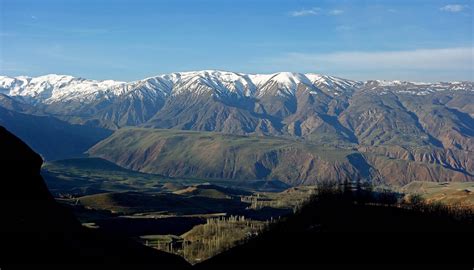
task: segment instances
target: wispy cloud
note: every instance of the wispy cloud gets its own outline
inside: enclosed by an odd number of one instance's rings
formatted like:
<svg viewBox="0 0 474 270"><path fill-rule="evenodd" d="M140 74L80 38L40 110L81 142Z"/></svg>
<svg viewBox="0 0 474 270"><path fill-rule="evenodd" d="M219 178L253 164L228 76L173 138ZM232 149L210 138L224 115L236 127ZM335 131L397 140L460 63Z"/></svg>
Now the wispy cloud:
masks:
<svg viewBox="0 0 474 270"><path fill-rule="evenodd" d="M446 5L440 8L441 11L450 12L455 13L463 11L467 6L466 5L452 4L448 4L450 5Z"/></svg>
<svg viewBox="0 0 474 270"><path fill-rule="evenodd" d="M346 25L340 25L336 27L335 30L340 32L349 31L353 30L354 28L354 26Z"/></svg>
<svg viewBox="0 0 474 270"><path fill-rule="evenodd" d="M84 66L88 66L92 65L96 67L101 67L115 69L126 69L129 67L125 64L116 62L112 62L106 58L101 59L96 57L89 56L88 54L79 53L68 46L62 44L54 43L36 48L35 47L34 54L46 56L53 62L59 63L63 65L70 66L78 66L76 65Z"/></svg>
<svg viewBox="0 0 474 270"><path fill-rule="evenodd" d="M9 73L14 73L19 74L23 73L23 74L28 72L32 70L32 66L30 65L25 65L13 62L8 61L8 62L1 59L0 60L0 74L3 75Z"/></svg>
<svg viewBox="0 0 474 270"><path fill-rule="evenodd" d="M32 28L39 32L41 31L47 33L49 35L53 35L57 33L66 34L77 35L75 34L82 35L100 35L107 34L113 32L118 32L115 30L104 28L98 28L83 26L85 27L71 27L57 26L43 25L39 23L30 22L28 23L22 23L19 25ZM32 19L33 21L39 19L33 16Z"/></svg>
<svg viewBox="0 0 474 270"><path fill-rule="evenodd" d="M334 9L330 11L329 12L330 15L336 16L340 15L344 13L344 10L338 9Z"/></svg>
<svg viewBox="0 0 474 270"><path fill-rule="evenodd" d="M37 54L44 55L53 60L59 60L62 62L68 62L79 63L85 60L87 58L83 57L78 57L71 54L72 53L67 50L67 47L61 44L53 43L55 44L50 44L47 46L41 46L34 49L34 50Z"/></svg>
<svg viewBox="0 0 474 270"><path fill-rule="evenodd" d="M290 16L295 17L310 16L319 15L321 10L321 8L315 7L308 9L303 9L295 11L290 12Z"/></svg>
<svg viewBox="0 0 474 270"><path fill-rule="evenodd" d="M317 7L312 7L314 8L302 9L293 11L288 14L293 17L313 16L320 15L326 15L335 16L342 15L345 11L341 9L337 9L325 10L321 8Z"/></svg>
<svg viewBox="0 0 474 270"><path fill-rule="evenodd" d="M341 52L336 52L323 54L301 53L288 53L280 56L259 60L261 64L276 70L290 70L308 72L315 71L332 72L336 71L341 72L364 72L368 74L378 74L384 72L388 74L400 72L425 73L432 71L445 71L449 72L458 71L464 72L464 74L474 74L474 47L462 47L460 48L424 49L396 51L362 52L355 51ZM469 78L470 80L474 80L474 78Z"/></svg>

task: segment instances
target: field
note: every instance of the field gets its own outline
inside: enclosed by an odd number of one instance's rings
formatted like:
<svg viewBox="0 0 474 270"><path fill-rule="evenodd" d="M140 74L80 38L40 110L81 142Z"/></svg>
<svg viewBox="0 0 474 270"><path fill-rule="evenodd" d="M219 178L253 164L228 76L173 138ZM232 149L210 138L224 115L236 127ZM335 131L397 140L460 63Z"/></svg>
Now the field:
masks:
<svg viewBox="0 0 474 270"><path fill-rule="evenodd" d="M261 180L240 182L234 181L172 178L154 174L147 174L128 170L102 159L94 158L82 158L78 159L61 160L47 163L43 166L42 173L51 191L63 205L71 209L85 227L107 231L112 234L129 237L151 247L183 256L191 263L198 263L234 246L249 237L255 236L270 223L292 213L301 205L310 198L314 191L314 187L291 188L282 182Z"/></svg>
<svg viewBox="0 0 474 270"><path fill-rule="evenodd" d="M242 181L234 181L187 178L180 178L166 177L161 175L144 173L126 169L106 160L99 158L77 158L48 162L43 165L42 174L50 191L57 197L73 197L110 192L140 191L153 192L175 191L187 186L197 184L210 183L229 188L236 187L243 190L271 191L274 192L282 191L290 187L287 184L277 181L254 180Z"/></svg>
<svg viewBox="0 0 474 270"><path fill-rule="evenodd" d="M290 187L282 182L261 180L249 181L233 181L166 177L161 175L141 173L123 168L105 160L97 158L83 158L50 162L45 164L42 173L50 189L61 203L72 210L85 227L106 231L114 235L128 237L148 246L167 252L180 255L193 264L200 263L265 232L265 229L297 212L318 192L317 186L306 186ZM438 183L414 182L399 189L396 197L383 198L386 187L375 187L371 189L380 201L387 200L389 204L401 203L399 207L407 207L405 203L415 196L425 203L439 202L445 204L468 206L473 206L472 183ZM337 224L332 224L329 230L338 230Z"/></svg>
<svg viewBox="0 0 474 270"><path fill-rule="evenodd" d="M466 182L462 183L456 182L446 182L442 183L424 182L412 182L401 189L402 192L410 194L417 194L421 196L426 202L433 203L441 203L451 205L461 205L459 206L474 208L474 182Z"/></svg>

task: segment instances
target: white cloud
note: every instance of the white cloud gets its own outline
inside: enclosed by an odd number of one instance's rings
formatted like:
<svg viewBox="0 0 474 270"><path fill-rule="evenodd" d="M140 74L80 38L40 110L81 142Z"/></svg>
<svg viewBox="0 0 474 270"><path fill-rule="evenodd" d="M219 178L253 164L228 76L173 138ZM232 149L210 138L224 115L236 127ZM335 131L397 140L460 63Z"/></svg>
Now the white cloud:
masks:
<svg viewBox="0 0 474 270"><path fill-rule="evenodd" d="M340 25L336 27L335 30L341 32L346 31L350 31L354 29L354 27L349 25Z"/></svg>
<svg viewBox="0 0 474 270"><path fill-rule="evenodd" d="M323 13L329 15L336 16L340 15L344 13L344 10L338 9L334 9L327 11L321 10L323 9L316 7L312 7L314 8L307 9L303 9L295 11L290 12L290 16L294 17L311 16L319 15Z"/></svg>
<svg viewBox="0 0 474 270"><path fill-rule="evenodd" d="M456 73L463 74L474 74L474 47L463 47L459 48L429 49L423 49L396 51L360 52L356 51L325 53L326 54L298 53L288 53L277 57L261 59L259 63L266 67L270 67L275 70L290 70L304 72L311 72L315 71L329 73L341 72L346 73L364 73L373 76L370 74L399 74L403 73L424 74L428 74L432 72L447 74ZM474 80L473 76L471 75L469 80Z"/></svg>
<svg viewBox="0 0 474 270"><path fill-rule="evenodd" d="M294 17L309 16L319 15L321 9L317 7L314 7L310 9L303 9L296 11L294 11L290 12L290 16Z"/></svg>
<svg viewBox="0 0 474 270"><path fill-rule="evenodd" d="M466 7L465 5L453 4L448 4L450 5L446 5L440 8L440 10L448 12L452 12L455 13L463 11Z"/></svg>
<svg viewBox="0 0 474 270"><path fill-rule="evenodd" d="M334 9L330 11L329 14L335 16L340 15L344 13L344 11L339 9Z"/></svg>

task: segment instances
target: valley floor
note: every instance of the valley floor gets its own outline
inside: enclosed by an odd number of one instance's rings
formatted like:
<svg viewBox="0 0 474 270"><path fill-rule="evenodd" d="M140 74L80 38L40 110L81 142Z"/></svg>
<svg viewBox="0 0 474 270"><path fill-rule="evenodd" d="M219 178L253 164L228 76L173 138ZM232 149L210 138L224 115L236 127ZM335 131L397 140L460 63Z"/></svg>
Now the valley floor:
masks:
<svg viewBox="0 0 474 270"><path fill-rule="evenodd" d="M309 186L289 187L277 181L252 181L241 183L195 179L179 179L130 171L103 160L86 158L51 162L43 166L43 174L50 189L61 203L72 210L83 226L104 231L113 235L130 238L144 245L163 251L180 255L193 264L200 263L209 259L219 262L220 254L232 253L235 246L248 246L258 239L268 239L269 231L286 231L281 239L289 245L297 245L296 240L287 239L287 232L299 234L311 232L311 237L323 232L362 232L463 231L472 231L471 227L466 227L466 222L472 225L474 183L437 183L415 182L401 188L396 192L381 187L348 185L341 193L356 194L352 197L343 196L337 200L332 197L323 204L314 204L315 199L321 198L321 186ZM434 218L431 214L437 211L445 216L440 219ZM425 213L426 217L418 218L420 211ZM236 252L241 252L239 247Z"/></svg>

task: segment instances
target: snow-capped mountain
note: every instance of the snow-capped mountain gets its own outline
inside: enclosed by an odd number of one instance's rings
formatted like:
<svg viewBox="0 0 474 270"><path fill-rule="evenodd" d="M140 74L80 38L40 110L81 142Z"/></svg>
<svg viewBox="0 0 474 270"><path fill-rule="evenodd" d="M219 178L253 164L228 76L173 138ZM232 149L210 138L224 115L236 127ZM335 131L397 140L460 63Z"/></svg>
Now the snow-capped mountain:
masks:
<svg viewBox="0 0 474 270"><path fill-rule="evenodd" d="M40 150L48 149L58 141L71 141L66 145L57 145L65 151L43 152L48 158L64 157L64 153L75 153L80 149L87 149L113 131L128 126L217 132L230 134L292 137L315 145L362 152L365 160L350 159L362 172L377 168L379 174L396 181L393 171L408 171L417 166L413 179L435 179L470 181L474 172L474 163L471 157L474 150L474 82L428 83L374 80L362 82L318 74L282 72L271 74L248 74L211 70L202 71L169 73L132 82L106 81L96 81L62 75L47 75L34 78L0 76L0 124L20 134L30 144ZM308 169L314 167L338 176L343 167L328 167L311 163L305 163ZM282 153L273 153L258 158L272 166L271 157ZM222 158L232 158L233 149L228 151ZM393 158L404 162L391 162ZM123 160L133 160L126 155ZM144 154L144 158L156 156ZM185 166L182 170L193 171Z"/></svg>
<svg viewBox="0 0 474 270"><path fill-rule="evenodd" d="M364 82L311 73L306 74L300 73L282 72L271 74L249 74L212 70L181 72L160 75L132 82L90 80L63 75L49 75L37 77L0 77L0 105L7 109L38 115L53 116L73 123L86 124L113 129L128 126L144 125L148 127L190 129L245 134L256 134L286 135L323 140L327 138L334 138L352 143L362 139L362 135L370 137L367 129L369 124L387 121L387 128L391 129L402 124L407 124L404 135L412 133L414 139L429 138L422 123L411 122L413 114L419 113L416 108L411 109L415 101L421 102L421 108L432 108L427 105L443 102L467 115L473 116L474 82L424 83L373 80ZM391 123L395 116L384 118L385 113L401 115L400 123ZM376 141L368 140L372 145L381 139L376 136ZM390 141L391 135L382 139ZM471 127L472 123L467 123L467 127Z"/></svg>
<svg viewBox="0 0 474 270"><path fill-rule="evenodd" d="M421 95L426 95L438 92L445 91L474 91L474 82L447 82L429 83L419 82L393 81L389 81L378 80L374 81L368 81L364 83L365 89L382 92L382 94L389 92L393 92L402 94Z"/></svg>
<svg viewBox="0 0 474 270"><path fill-rule="evenodd" d="M102 81L90 80L64 75L53 74L36 77L28 77L24 76L14 77L0 76L0 92L9 96L18 97L29 103L50 103L70 101L93 102L98 98L112 99L118 97L128 95L135 91L144 96L149 98L158 96L162 97L173 96L184 94L201 95L209 93L215 96L227 96L233 94L240 97L261 97L267 95L294 96L299 85L305 85L309 91L316 93L315 88L328 92L352 92L363 87L378 90L389 87L405 87L399 93L411 93L417 95L431 93L436 91L455 90L462 90L473 91L473 82L437 83L432 84L395 81L371 81L363 82L310 73L308 74L285 72L270 74L246 74L231 72L210 70L202 71L171 73L128 83L119 81L108 80Z"/></svg>
<svg viewBox="0 0 474 270"><path fill-rule="evenodd" d="M231 94L248 97L268 95L273 87L279 90L273 94L280 95L294 95L299 84L304 84L310 88L317 87L333 88L340 91L351 90L358 82L333 77L314 74L307 74L284 72L272 74L245 74L230 72L210 70L203 71L172 73L148 78L128 83L113 80L101 81L90 80L63 75L54 74L31 78L23 76L15 77L0 76L0 93L12 96L21 97L26 101L34 103L50 103L74 100L79 100L83 102L92 101L98 97L110 98L127 95L134 91L146 92L150 95L156 94L162 96L186 94L200 95L210 93L216 96L225 96Z"/></svg>
<svg viewBox="0 0 474 270"><path fill-rule="evenodd" d="M90 80L64 75L49 74L49 75L34 77L25 77L27 76L12 77L0 76L0 92L11 96L22 97L27 101L32 103L43 102L47 103L60 100L65 101L72 99L85 100L91 99L99 94L108 95L119 95L124 93L126 83L110 80L100 81Z"/></svg>

